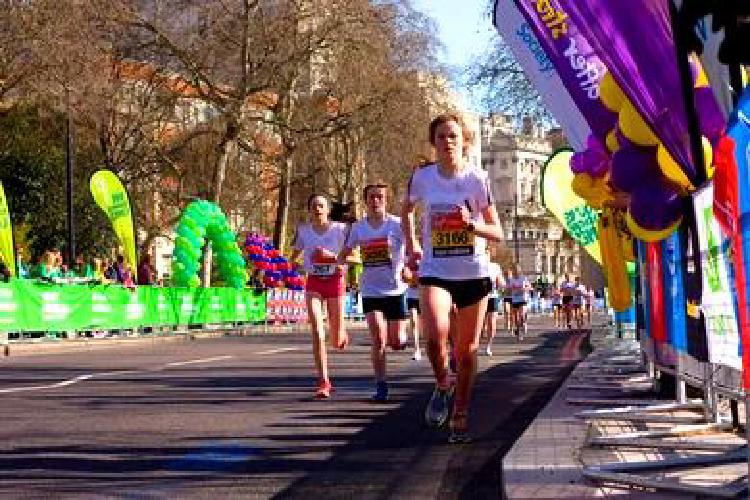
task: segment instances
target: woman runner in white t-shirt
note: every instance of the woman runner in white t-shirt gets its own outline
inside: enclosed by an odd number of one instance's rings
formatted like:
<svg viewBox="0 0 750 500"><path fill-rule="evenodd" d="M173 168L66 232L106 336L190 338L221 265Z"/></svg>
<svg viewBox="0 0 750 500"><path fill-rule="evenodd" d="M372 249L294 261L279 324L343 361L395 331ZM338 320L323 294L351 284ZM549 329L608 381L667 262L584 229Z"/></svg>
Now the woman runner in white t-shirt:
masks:
<svg viewBox="0 0 750 500"><path fill-rule="evenodd" d="M457 364L457 380L451 423L451 443L468 441L468 411L476 370L478 345L487 304L487 296L491 288L485 238L500 240L502 236L486 172L468 165L465 155L471 140L471 133L459 116L446 113L434 119L429 126L429 137L438 161L415 170L409 182L402 210L402 222L406 239L407 254L412 261L419 261L421 294L420 305L428 336L428 352L436 381L436 386L425 412L425 419L430 426L441 426L446 422L450 412L449 400L453 390L446 367L448 357L446 347L450 326L452 304L456 306L456 337L454 347ZM423 250L418 244L414 224L414 212L418 203L421 207L421 229Z"/></svg>
<svg viewBox="0 0 750 500"><path fill-rule="evenodd" d="M511 306L513 321L515 328L514 332L518 341L522 341L527 329L526 320L526 308L531 288L529 281L519 273L518 265L513 270L513 276L508 282L511 292Z"/></svg>
<svg viewBox="0 0 750 500"><path fill-rule="evenodd" d="M389 392L386 374L386 345L400 351L403 347L407 310L405 293L407 286L402 279L402 269L404 265L403 232L399 218L386 213L387 195L387 185L381 182L366 185L363 192L367 210L366 217L354 224L339 259L341 263L351 255L354 248L360 247L363 266L360 282L363 307L372 341L371 358L375 379L375 391L371 399L376 402L388 402Z"/></svg>
<svg viewBox="0 0 750 500"><path fill-rule="evenodd" d="M292 245L291 262L296 262L302 254L304 270L307 274L305 299L312 332L314 361L318 375L318 384L315 394L316 398L329 398L333 389L329 378L322 308L326 308L332 344L339 349L344 349L350 341L344 327L344 297L345 293L344 278L345 267L337 262L337 258L345 242L348 230L345 224L329 221L330 203L326 196L314 195L308 199L309 223L298 226Z"/></svg>
<svg viewBox="0 0 750 500"><path fill-rule="evenodd" d="M419 303L419 297L420 293L419 289L418 274L417 270L413 270L408 266L404 266L403 271L403 278L408 286L406 293L408 316L408 326L412 334L414 349L412 359L416 361L421 361L422 357L422 352L420 342L420 332L422 331L421 318Z"/></svg>
<svg viewBox="0 0 750 500"><path fill-rule="evenodd" d="M572 328L571 324L573 315L573 310L574 306L573 303L576 285L572 282L570 280L569 274L565 273L563 281L560 286L562 297L563 310L568 330Z"/></svg>
<svg viewBox="0 0 750 500"><path fill-rule="evenodd" d="M483 333L486 340L486 345L485 352L487 356L493 356L492 344L497 328L497 315L500 308L501 299L500 296L500 291L504 285L501 275L501 271L500 266L496 263L490 262L489 266L492 289L489 294L488 303Z"/></svg>

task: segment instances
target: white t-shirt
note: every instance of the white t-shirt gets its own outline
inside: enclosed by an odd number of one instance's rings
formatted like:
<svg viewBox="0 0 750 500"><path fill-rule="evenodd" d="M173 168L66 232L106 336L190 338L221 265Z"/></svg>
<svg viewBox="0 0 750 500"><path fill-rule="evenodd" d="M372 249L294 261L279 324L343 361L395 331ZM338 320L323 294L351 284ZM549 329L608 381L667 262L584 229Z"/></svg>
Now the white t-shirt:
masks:
<svg viewBox="0 0 750 500"><path fill-rule="evenodd" d="M363 265L363 271L361 277L361 292L363 297L372 297L393 296L402 294L406 291L407 285L401 278L404 264L404 238L400 218L387 214L384 220L376 229L371 225L367 216L354 224L345 245L348 248L360 247Z"/></svg>
<svg viewBox="0 0 750 500"><path fill-rule="evenodd" d="M466 167L451 178L440 175L437 164L432 164L415 170L409 182L407 194L409 202L422 204L422 232L423 256L419 267L420 276L456 280L476 279L489 276L489 260L486 250L486 240L463 228L458 209L459 205L469 208L472 215L472 221L479 221L482 217L480 213L493 203L486 172L476 168Z"/></svg>
<svg viewBox="0 0 750 500"><path fill-rule="evenodd" d="M338 255L341 251L345 243L347 231L347 225L342 223L335 222L331 222L326 232L320 235L313 229L311 224L301 224L297 229L292 246L293 249L302 251L304 260L304 269L308 274L318 276L331 276L337 274L337 267L335 263L327 262L313 261L313 253L317 247L322 247Z"/></svg>
<svg viewBox="0 0 750 500"><path fill-rule="evenodd" d="M519 303L528 301L528 288L530 287L530 283L528 281L525 277L519 277L517 278L511 278L508 283L511 291L511 298L513 303Z"/></svg>
<svg viewBox="0 0 750 500"><path fill-rule="evenodd" d="M501 268L497 263L491 262L489 264L489 276L492 283L492 289L489 294L489 298L499 298L500 287L498 285L498 281L501 275Z"/></svg>
<svg viewBox="0 0 750 500"><path fill-rule="evenodd" d="M586 286L582 285L578 285L575 289L573 300L573 304L578 305L585 305L585 298L587 294Z"/></svg>

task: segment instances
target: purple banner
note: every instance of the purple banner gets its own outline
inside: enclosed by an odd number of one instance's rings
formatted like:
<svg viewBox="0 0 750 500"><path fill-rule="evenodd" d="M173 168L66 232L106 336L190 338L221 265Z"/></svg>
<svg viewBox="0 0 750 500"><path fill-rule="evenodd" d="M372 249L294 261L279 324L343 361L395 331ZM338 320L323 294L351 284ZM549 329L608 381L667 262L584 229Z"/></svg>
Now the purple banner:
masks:
<svg viewBox="0 0 750 500"><path fill-rule="evenodd" d="M599 99L599 82L606 72L606 67L566 11L559 6L564 2L554 0L516 0L515 3L528 22L542 47L557 70L559 76L576 105L582 113L594 135L603 142L616 123L617 115L606 108ZM512 0L497 0L500 2Z"/></svg>
<svg viewBox="0 0 750 500"><path fill-rule="evenodd" d="M565 38L564 25L578 37L588 41L589 50L597 54L630 101L692 182L696 177L696 171L693 165L681 82L677 64L669 13L668 0L516 0L529 13L544 12L537 15L541 26L560 39Z"/></svg>

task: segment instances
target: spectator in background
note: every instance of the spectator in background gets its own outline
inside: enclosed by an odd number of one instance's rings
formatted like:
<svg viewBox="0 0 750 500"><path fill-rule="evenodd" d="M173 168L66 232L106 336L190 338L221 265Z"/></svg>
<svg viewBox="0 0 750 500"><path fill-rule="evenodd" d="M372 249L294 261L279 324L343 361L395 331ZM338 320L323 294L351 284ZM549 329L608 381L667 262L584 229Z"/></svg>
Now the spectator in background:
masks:
<svg viewBox="0 0 750 500"><path fill-rule="evenodd" d="M113 266L114 268L115 280L117 283L124 284L125 282L125 272L126 268L123 255L117 255L116 260ZM130 279L132 280L132 273Z"/></svg>
<svg viewBox="0 0 750 500"><path fill-rule="evenodd" d="M102 262L103 275L107 281L112 282L117 282L117 274L115 264L105 257Z"/></svg>
<svg viewBox="0 0 750 500"><path fill-rule="evenodd" d="M148 253L144 253L141 257L137 270L137 285L155 285L155 271L151 262L151 255Z"/></svg>
<svg viewBox="0 0 750 500"><path fill-rule="evenodd" d="M71 277L87 278L90 279L94 277L92 266L86 263L82 254L78 254L75 260L73 267L69 273Z"/></svg>
<svg viewBox="0 0 750 500"><path fill-rule="evenodd" d="M122 281L119 282L127 288L134 289L136 284L135 282L133 273L131 267L128 265L123 263L122 268Z"/></svg>
<svg viewBox="0 0 750 500"><path fill-rule="evenodd" d="M11 276L10 270L6 264L2 261L0 261L0 280L7 282L10 280Z"/></svg>

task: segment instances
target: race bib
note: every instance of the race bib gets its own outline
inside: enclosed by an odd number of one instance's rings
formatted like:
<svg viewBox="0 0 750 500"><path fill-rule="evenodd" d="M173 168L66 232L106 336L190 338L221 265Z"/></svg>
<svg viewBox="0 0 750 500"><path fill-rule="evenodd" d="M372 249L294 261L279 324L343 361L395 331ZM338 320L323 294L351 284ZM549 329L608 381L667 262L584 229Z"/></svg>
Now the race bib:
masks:
<svg viewBox="0 0 750 500"><path fill-rule="evenodd" d="M475 235L465 228L459 212L452 208L451 211L439 212L433 211L431 214L431 237L433 257L438 258L445 257L468 256L474 255Z"/></svg>
<svg viewBox="0 0 750 500"><path fill-rule="evenodd" d="M316 276L332 276L336 274L337 270L335 264L319 264L313 263L312 266L313 267L312 274Z"/></svg>
<svg viewBox="0 0 750 500"><path fill-rule="evenodd" d="M361 246L361 253L363 265L365 267L370 267L391 266L392 262L388 238L384 237L371 240L368 241Z"/></svg>

